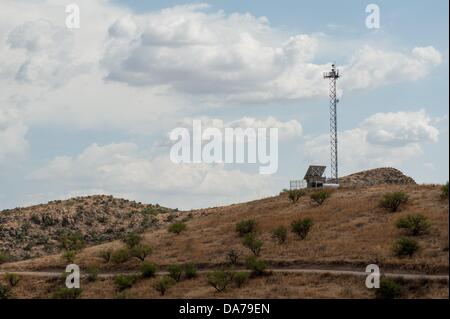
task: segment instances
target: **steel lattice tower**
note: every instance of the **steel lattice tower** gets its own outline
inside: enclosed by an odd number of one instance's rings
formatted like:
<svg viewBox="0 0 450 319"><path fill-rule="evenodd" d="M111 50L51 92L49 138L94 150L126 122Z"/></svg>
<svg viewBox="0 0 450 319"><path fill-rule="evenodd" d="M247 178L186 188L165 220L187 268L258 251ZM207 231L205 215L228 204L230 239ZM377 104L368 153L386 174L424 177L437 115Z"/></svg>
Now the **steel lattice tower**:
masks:
<svg viewBox="0 0 450 319"><path fill-rule="evenodd" d="M340 77L339 72L336 68L335 64L332 64L332 68L330 72L327 72L323 75L325 79L330 79L329 87L330 91L329 95L330 101L330 138L331 172L331 178L333 182L337 184L339 183L338 166L338 148L337 125L337 105L339 101L337 98L336 88L337 79Z"/></svg>

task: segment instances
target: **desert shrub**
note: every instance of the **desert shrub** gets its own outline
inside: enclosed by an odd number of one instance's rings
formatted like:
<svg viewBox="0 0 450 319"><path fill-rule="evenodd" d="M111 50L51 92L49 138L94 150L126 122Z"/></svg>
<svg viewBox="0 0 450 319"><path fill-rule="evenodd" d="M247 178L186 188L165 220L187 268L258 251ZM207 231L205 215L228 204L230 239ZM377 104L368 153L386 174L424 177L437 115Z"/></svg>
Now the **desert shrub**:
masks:
<svg viewBox="0 0 450 319"><path fill-rule="evenodd" d="M154 284L154 288L159 292L161 296L164 296L167 291L173 283L173 279L167 276L164 276Z"/></svg>
<svg viewBox="0 0 450 319"><path fill-rule="evenodd" d="M245 285L248 281L250 276L250 273L242 271L243 272L235 272L233 275L233 280L235 284L238 288L240 288Z"/></svg>
<svg viewBox="0 0 450 319"><path fill-rule="evenodd" d="M129 233L131 234L126 234L122 239L122 240L126 245L130 249L136 246L141 243L142 237L140 234L133 233Z"/></svg>
<svg viewBox="0 0 450 319"><path fill-rule="evenodd" d="M147 256L151 254L152 250L150 246L143 244L139 244L131 248L130 252L133 257L137 258L142 261L144 261Z"/></svg>
<svg viewBox="0 0 450 319"><path fill-rule="evenodd" d="M157 266L155 264L147 262L143 262L140 268L141 276L144 278L148 278L152 277L156 274L157 270Z"/></svg>
<svg viewBox="0 0 450 319"><path fill-rule="evenodd" d="M83 236L78 232L74 232L72 233L67 233L62 235L60 239L60 242L61 248L67 251L78 251L84 248L85 244L85 242Z"/></svg>
<svg viewBox="0 0 450 319"><path fill-rule="evenodd" d="M113 251L112 249L107 249L105 250L104 250L99 253L99 257L102 258L105 263L109 263L111 260L112 255Z"/></svg>
<svg viewBox="0 0 450 319"><path fill-rule="evenodd" d="M74 261L76 256L76 252L71 250L69 251L65 251L62 256L64 261L68 263L73 263Z"/></svg>
<svg viewBox="0 0 450 319"><path fill-rule="evenodd" d="M304 240L309 232L313 225L313 221L312 220L308 218L303 218L305 219L300 219L296 221L295 221L291 224L291 228L292 232L296 234L301 240Z"/></svg>
<svg viewBox="0 0 450 319"><path fill-rule="evenodd" d="M249 219L247 220L243 220L237 223L235 228L237 233L242 237L246 235L255 231L256 229L256 221L253 219Z"/></svg>
<svg viewBox="0 0 450 319"><path fill-rule="evenodd" d="M252 256L247 259L246 264L247 268L252 271L252 274L256 276L260 276L264 274L265 274L266 266L267 266L265 262L264 261L259 259L254 256Z"/></svg>
<svg viewBox="0 0 450 319"><path fill-rule="evenodd" d="M128 261L129 257L129 249L125 248L120 248L122 249L118 249L112 252L111 257L111 261L114 263L119 264Z"/></svg>
<svg viewBox="0 0 450 319"><path fill-rule="evenodd" d="M169 275L174 281L178 282L181 280L181 276L183 271L182 267L178 265L169 265L167 269L168 273L169 271Z"/></svg>
<svg viewBox="0 0 450 319"><path fill-rule="evenodd" d="M82 292L82 289L78 288L68 288L64 287L58 289L54 292L52 297L55 299L78 299L80 296Z"/></svg>
<svg viewBox="0 0 450 319"><path fill-rule="evenodd" d="M185 230L187 226L186 225L185 223L181 222L175 222L170 225L168 231L177 234L179 234Z"/></svg>
<svg viewBox="0 0 450 319"><path fill-rule="evenodd" d="M0 283L0 300L5 299L9 299L11 296L10 288Z"/></svg>
<svg viewBox="0 0 450 319"><path fill-rule="evenodd" d="M324 190L320 190L311 194L310 197L312 201L319 205L322 205L325 201L326 199L330 197L331 193L330 191Z"/></svg>
<svg viewBox="0 0 450 319"><path fill-rule="evenodd" d="M1 251L0 252L0 264L8 262L10 260L10 256L5 253Z"/></svg>
<svg viewBox="0 0 450 319"><path fill-rule="evenodd" d="M288 197L292 204L298 202L299 199L306 194L304 190L295 189L293 190L289 190L288 193Z"/></svg>
<svg viewBox="0 0 450 319"><path fill-rule="evenodd" d="M395 255L400 257L405 256L411 257L415 254L414 253L418 251L420 247L417 241L407 238L401 238L397 240L396 240L393 246L393 251Z"/></svg>
<svg viewBox="0 0 450 319"><path fill-rule="evenodd" d="M448 200L449 198L449 182L446 183L446 184L441 187L441 196L440 196L442 200Z"/></svg>
<svg viewBox="0 0 450 319"><path fill-rule="evenodd" d="M196 277L197 275L197 268L194 264L190 263L184 265L184 274L187 279L191 279Z"/></svg>
<svg viewBox="0 0 450 319"><path fill-rule="evenodd" d="M230 264L235 265L237 264L239 259L240 255L236 250L232 249L230 249L227 253L227 258L230 263Z"/></svg>
<svg viewBox="0 0 450 319"><path fill-rule="evenodd" d="M377 298L382 299L390 299L399 298L402 294L402 289L400 285L393 280L388 278L381 278L380 283L380 287L377 289L375 289L375 293Z"/></svg>
<svg viewBox="0 0 450 319"><path fill-rule="evenodd" d="M137 280L137 276L133 275L118 275L114 278L114 282L116 286L119 291L122 291L126 289L130 288L135 284Z"/></svg>
<svg viewBox="0 0 450 319"><path fill-rule="evenodd" d="M214 288L219 292L223 292L229 285L232 282L233 276L230 272L222 271L224 270L218 270L220 271L215 271L208 274L207 276L208 284L212 286Z"/></svg>
<svg viewBox="0 0 450 319"><path fill-rule="evenodd" d="M255 256L259 256L263 243L261 240L257 239L255 234L253 233L248 233L244 238L242 242L243 245L252 251L252 252Z"/></svg>
<svg viewBox="0 0 450 319"><path fill-rule="evenodd" d="M19 283L21 279L19 275L14 273L6 273L5 276L6 279L10 286L10 287L14 287Z"/></svg>
<svg viewBox="0 0 450 319"><path fill-rule="evenodd" d="M399 209L401 204L402 204L407 202L409 197L406 193L402 192L394 192L390 193L384 194L382 198L379 203L380 207L381 207L391 212L397 212Z"/></svg>
<svg viewBox="0 0 450 319"><path fill-rule="evenodd" d="M87 279L89 282L93 282L97 280L98 278L99 269L97 267L93 266L87 269Z"/></svg>
<svg viewBox="0 0 450 319"><path fill-rule="evenodd" d="M420 214L415 214L417 215L410 215L403 218L398 219L396 223L396 227L400 229L404 229L407 230L410 235L415 236L416 236L427 233L432 225L430 223L426 217Z"/></svg>
<svg viewBox="0 0 450 319"><path fill-rule="evenodd" d="M279 244L283 244L286 241L287 237L287 228L283 226L280 226L278 227L272 231L272 238L278 242Z"/></svg>

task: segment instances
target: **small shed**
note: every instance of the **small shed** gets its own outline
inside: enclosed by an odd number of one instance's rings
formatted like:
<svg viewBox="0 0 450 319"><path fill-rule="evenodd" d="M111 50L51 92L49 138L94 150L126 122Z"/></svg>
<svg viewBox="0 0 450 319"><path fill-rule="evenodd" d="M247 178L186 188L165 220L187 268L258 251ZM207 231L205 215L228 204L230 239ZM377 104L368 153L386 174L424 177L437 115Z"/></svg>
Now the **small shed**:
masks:
<svg viewBox="0 0 450 319"><path fill-rule="evenodd" d="M304 181L305 179L307 183L307 188L319 188L323 187L323 184L326 183L326 177L322 176L325 171L326 167L327 166L314 165L310 165L304 177Z"/></svg>

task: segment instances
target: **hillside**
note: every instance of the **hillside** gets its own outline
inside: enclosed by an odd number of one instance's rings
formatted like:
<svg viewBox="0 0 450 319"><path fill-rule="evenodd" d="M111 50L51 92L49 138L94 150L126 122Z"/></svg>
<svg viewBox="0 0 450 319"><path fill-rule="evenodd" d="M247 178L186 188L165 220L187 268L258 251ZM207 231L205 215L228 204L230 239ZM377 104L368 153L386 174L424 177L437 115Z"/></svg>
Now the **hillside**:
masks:
<svg viewBox="0 0 450 319"><path fill-rule="evenodd" d="M385 167L383 168L378 168L355 173L344 177L340 178L340 185L344 187L353 187L370 186L384 184L391 184L402 185L417 184L411 177L405 175L397 169L389 167Z"/></svg>
<svg viewBox="0 0 450 319"><path fill-rule="evenodd" d="M16 260L31 258L56 253L60 250L61 237L67 233L80 233L87 245L91 245L109 241L120 238L126 233L133 232L141 232L149 228L153 228L165 221L171 210L157 205L144 204L133 201L101 195L97 196L78 197L66 200L58 200L35 206L0 211L0 251Z"/></svg>
<svg viewBox="0 0 450 319"><path fill-rule="evenodd" d="M153 247L153 253L145 259L154 263L162 270L173 264L195 263L200 269L217 269L230 266L227 255L233 248L239 255L237 267L245 267L245 259L253 253L242 245L242 240L235 231L236 223L246 219L255 219L257 226L257 237L263 242L259 258L267 262L268 267L290 269L310 267L328 269L358 269L364 271L366 264L377 263L383 271L431 274L448 274L449 253L448 248L448 200L441 200L441 186L404 183L403 185L387 184L356 188L342 188L337 190L321 205L314 204L307 194L294 204L289 201L287 194L241 204L180 213L188 228L179 234L170 233L166 225L145 233L141 242ZM167 297L276 297L301 298L314 296L327 298L340 297L354 297L367 298L374 295L363 287L363 281L353 278L345 280L345 276L278 273L268 277L252 280L248 287L242 289L232 288L222 295L209 286L206 278L203 274L195 280L176 284ZM138 271L141 263L136 257L119 263L107 262L100 257L101 253L110 249L114 251L125 246L120 240L86 248L76 256L75 261L84 270L95 267L101 272ZM423 214L431 224L430 232L414 238L421 247L412 257L400 257L394 254L392 248L397 238L409 236L395 226L397 219L412 214ZM47 270L63 271L66 263L60 255L50 255L40 258L0 265L0 271ZM436 282L418 281L405 290L405 297L448 297L448 282ZM272 237L272 231L279 226L290 228L291 223L300 218L312 218L313 227L305 240L301 240L289 230L286 242L280 245ZM114 298L118 293L111 278L105 278L93 283L86 283L82 296L87 298L98 297ZM378 205L384 193L404 191L410 198L396 213L388 212ZM151 286L155 279L141 281L126 292L132 297L157 297ZM42 285L54 285L56 281L28 278L28 285L35 286L38 280ZM40 297L49 295L42 288Z"/></svg>

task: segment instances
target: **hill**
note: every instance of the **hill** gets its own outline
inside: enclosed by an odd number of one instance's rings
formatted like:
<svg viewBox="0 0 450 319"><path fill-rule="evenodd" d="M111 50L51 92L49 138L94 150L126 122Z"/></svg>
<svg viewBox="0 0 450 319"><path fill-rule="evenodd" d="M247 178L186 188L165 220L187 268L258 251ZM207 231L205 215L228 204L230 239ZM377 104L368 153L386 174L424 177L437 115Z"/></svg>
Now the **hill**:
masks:
<svg viewBox="0 0 450 319"><path fill-rule="evenodd" d="M393 184L402 185L417 184L412 178L405 175L397 169L389 167L385 167L383 168L378 168L364 171L356 173L340 178L340 185L344 187L353 187L370 186L384 184Z"/></svg>

